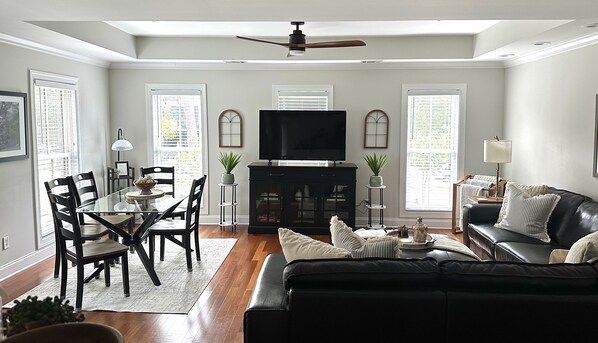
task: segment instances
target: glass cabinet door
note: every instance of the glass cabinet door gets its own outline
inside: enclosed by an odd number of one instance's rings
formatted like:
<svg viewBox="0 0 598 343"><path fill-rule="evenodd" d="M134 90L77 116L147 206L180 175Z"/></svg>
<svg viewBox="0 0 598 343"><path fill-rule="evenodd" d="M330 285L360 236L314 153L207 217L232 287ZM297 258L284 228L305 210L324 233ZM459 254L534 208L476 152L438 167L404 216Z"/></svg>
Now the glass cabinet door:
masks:
<svg viewBox="0 0 598 343"><path fill-rule="evenodd" d="M288 190L290 195L289 208L287 214L290 217L286 219L292 224L307 224L314 225L316 218L317 201L316 194L316 189L313 184L301 183L288 185Z"/></svg>
<svg viewBox="0 0 598 343"><path fill-rule="evenodd" d="M322 194L323 204L323 215L324 219L329 221L332 216L337 215L340 220L347 221L349 217L352 204L350 195L352 191L351 185L345 184L338 184L331 187L325 187Z"/></svg>
<svg viewBox="0 0 598 343"><path fill-rule="evenodd" d="M255 200L256 218L256 222L260 224L277 224L282 222L282 212L283 192L283 188L282 184L262 182L258 182L256 189Z"/></svg>

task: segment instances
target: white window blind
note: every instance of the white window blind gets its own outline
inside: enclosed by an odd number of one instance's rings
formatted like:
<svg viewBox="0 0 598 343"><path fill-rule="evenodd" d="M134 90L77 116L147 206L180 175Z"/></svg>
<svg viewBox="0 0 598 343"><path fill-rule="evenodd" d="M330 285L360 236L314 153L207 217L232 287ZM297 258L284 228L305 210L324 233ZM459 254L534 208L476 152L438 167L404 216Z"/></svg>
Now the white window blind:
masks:
<svg viewBox="0 0 598 343"><path fill-rule="evenodd" d="M419 89L407 91L407 107L405 181L405 203L404 210L409 211L450 211L452 198L452 184L457 178L457 173L459 165L459 132L461 105L461 90L457 89L436 90L430 89Z"/></svg>
<svg viewBox="0 0 598 343"><path fill-rule="evenodd" d="M184 89L154 88L150 90L153 130L153 166L175 166L175 190L177 196L188 194L192 180L203 176L208 167L204 165L206 160L204 155L207 151L207 140L204 134L205 116L204 110L205 106L205 97L200 89Z"/></svg>
<svg viewBox="0 0 598 343"><path fill-rule="evenodd" d="M58 82L45 79L33 78L33 95L35 126L35 134L36 162L38 181L39 207L41 240L50 239L54 230L50 205L45 189L44 182L55 178L68 176L77 173L79 168L77 129L77 83Z"/></svg>
<svg viewBox="0 0 598 343"><path fill-rule="evenodd" d="M332 109L332 86L274 86L273 88L275 108L279 110L327 110Z"/></svg>

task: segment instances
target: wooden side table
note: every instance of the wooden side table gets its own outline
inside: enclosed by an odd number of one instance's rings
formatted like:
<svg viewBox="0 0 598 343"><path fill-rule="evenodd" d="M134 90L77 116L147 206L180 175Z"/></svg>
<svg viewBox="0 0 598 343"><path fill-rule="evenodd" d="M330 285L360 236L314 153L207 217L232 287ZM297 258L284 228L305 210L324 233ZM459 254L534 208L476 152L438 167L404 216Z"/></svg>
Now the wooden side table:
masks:
<svg viewBox="0 0 598 343"><path fill-rule="evenodd" d="M503 197L499 197L479 196L472 196L468 198L469 200L479 204L502 204L503 202Z"/></svg>

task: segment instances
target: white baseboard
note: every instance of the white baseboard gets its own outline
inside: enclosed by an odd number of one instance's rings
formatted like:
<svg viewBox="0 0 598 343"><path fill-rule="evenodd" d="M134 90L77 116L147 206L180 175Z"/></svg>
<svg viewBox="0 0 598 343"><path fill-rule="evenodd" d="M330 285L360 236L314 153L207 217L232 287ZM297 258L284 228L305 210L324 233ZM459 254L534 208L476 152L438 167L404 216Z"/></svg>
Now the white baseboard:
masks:
<svg viewBox="0 0 598 343"><path fill-rule="evenodd" d="M0 280L3 280L15 274L40 262L49 257L53 256L55 252L55 248L53 244L48 246L24 256L16 260L6 264L0 267Z"/></svg>

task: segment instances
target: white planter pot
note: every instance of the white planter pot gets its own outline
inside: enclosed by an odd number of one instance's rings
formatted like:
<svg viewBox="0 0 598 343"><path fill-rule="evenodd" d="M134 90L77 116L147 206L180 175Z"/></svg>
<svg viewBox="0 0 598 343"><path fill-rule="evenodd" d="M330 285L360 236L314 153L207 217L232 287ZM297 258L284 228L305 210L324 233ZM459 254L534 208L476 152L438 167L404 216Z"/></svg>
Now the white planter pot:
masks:
<svg viewBox="0 0 598 343"><path fill-rule="evenodd" d="M222 174L221 179L221 183L224 184L234 184L235 182L234 174L228 174L224 173L226 174Z"/></svg>
<svg viewBox="0 0 598 343"><path fill-rule="evenodd" d="M382 176L378 176L372 175L371 177L370 175L369 185L372 187L379 187L383 185L383 180Z"/></svg>

